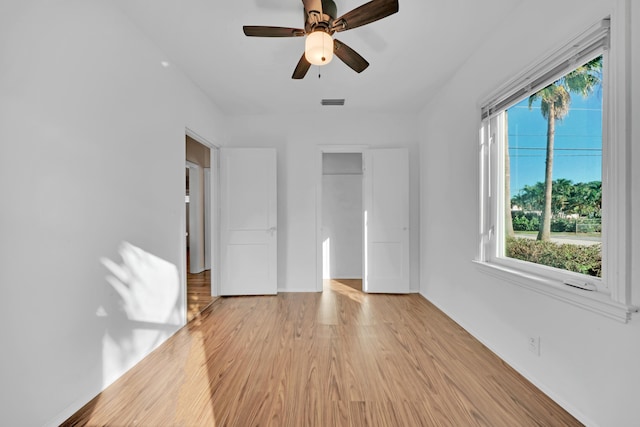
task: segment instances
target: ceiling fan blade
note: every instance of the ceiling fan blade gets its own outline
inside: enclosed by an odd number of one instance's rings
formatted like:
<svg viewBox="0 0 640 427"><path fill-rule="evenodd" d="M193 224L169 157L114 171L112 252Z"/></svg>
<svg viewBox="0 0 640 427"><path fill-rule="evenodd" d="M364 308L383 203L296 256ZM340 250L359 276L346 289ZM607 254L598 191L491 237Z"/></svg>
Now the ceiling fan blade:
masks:
<svg viewBox="0 0 640 427"><path fill-rule="evenodd" d="M357 27L362 26L381 19L398 12L399 8L398 0L373 0L356 8L336 19L333 24L332 29L338 32L349 30Z"/></svg>
<svg viewBox="0 0 640 427"><path fill-rule="evenodd" d="M293 73L292 78L293 79L300 79L304 78L308 71L311 65L306 59L305 54L303 53Z"/></svg>
<svg viewBox="0 0 640 427"><path fill-rule="evenodd" d="M282 27L264 26L243 26L243 31L246 36L263 37L299 37L305 35L305 31L302 29Z"/></svg>
<svg viewBox="0 0 640 427"><path fill-rule="evenodd" d="M347 65L355 71L360 73L366 69L370 64L360 55L355 51L345 44L334 38L334 54L339 58Z"/></svg>

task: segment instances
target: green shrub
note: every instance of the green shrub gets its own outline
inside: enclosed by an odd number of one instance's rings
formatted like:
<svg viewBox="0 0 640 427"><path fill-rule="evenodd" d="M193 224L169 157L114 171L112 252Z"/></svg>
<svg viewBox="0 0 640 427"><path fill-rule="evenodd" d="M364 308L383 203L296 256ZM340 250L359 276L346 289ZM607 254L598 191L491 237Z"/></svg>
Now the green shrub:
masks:
<svg viewBox="0 0 640 427"><path fill-rule="evenodd" d="M514 231L538 231L540 222L539 215L532 213L512 212L512 219L513 227Z"/></svg>
<svg viewBox="0 0 640 427"><path fill-rule="evenodd" d="M513 227L514 231L529 231L529 220L524 216L517 216L512 219Z"/></svg>
<svg viewBox="0 0 640 427"><path fill-rule="evenodd" d="M602 260L601 251L601 244L587 246L571 244L557 244L553 242L521 238L507 238L506 243L506 256L512 258L558 268L597 277L601 277Z"/></svg>
<svg viewBox="0 0 640 427"><path fill-rule="evenodd" d="M551 223L551 232L576 232L576 224L575 220L572 220L561 218L557 219L553 219Z"/></svg>

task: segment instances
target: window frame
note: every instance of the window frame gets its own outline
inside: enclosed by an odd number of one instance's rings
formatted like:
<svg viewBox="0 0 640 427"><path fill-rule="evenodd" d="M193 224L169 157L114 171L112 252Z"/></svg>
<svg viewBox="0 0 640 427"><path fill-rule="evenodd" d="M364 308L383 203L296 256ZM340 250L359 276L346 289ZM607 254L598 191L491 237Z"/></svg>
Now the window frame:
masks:
<svg viewBox="0 0 640 427"><path fill-rule="evenodd" d="M628 2L619 0L612 14L591 27L548 56L535 62L522 73L495 91L481 104L479 145L480 171L478 253L474 261L481 271L538 292L625 323L638 308L631 305L630 260L630 248L629 175L630 117L628 93L628 24L624 18L628 13ZM603 99L602 186L603 190L602 213L603 220L602 245L603 272L602 279L496 255L504 247L504 233L495 231L504 230L504 162L502 134L493 131L492 126L503 126L503 111L561 77L582 63L603 54ZM587 283L596 290L581 289L567 284Z"/></svg>

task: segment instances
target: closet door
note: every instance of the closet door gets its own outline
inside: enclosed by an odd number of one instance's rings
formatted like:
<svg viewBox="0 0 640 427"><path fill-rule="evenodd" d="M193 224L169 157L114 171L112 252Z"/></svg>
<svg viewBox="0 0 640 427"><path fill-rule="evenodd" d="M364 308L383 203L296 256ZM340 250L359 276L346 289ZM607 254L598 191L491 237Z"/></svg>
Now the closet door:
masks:
<svg viewBox="0 0 640 427"><path fill-rule="evenodd" d="M377 149L367 150L364 154L364 265L365 275L363 291L373 293L408 293L410 289L409 270L409 167L408 150L403 148Z"/></svg>

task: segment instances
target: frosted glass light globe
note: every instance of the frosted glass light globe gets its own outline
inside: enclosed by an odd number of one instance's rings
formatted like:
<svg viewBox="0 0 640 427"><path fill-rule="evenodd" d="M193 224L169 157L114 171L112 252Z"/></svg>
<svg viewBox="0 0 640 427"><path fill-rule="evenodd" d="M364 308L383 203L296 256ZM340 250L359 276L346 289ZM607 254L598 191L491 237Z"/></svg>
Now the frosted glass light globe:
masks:
<svg viewBox="0 0 640 427"><path fill-rule="evenodd" d="M308 62L314 65L326 65L332 60L333 56L334 45L332 37L327 33L323 31L315 31L306 36L305 47L305 57Z"/></svg>

